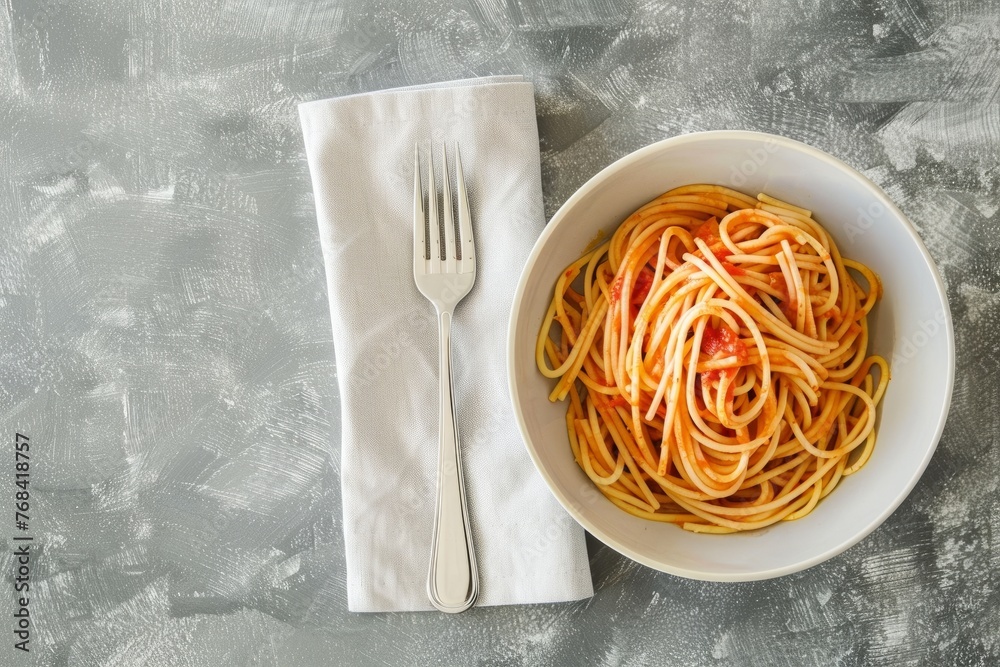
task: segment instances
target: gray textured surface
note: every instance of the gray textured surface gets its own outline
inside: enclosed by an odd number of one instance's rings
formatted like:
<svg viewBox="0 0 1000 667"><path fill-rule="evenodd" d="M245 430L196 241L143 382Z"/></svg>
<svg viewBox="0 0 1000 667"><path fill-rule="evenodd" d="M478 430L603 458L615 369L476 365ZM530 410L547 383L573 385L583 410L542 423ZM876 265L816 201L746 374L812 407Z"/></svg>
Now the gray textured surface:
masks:
<svg viewBox="0 0 1000 667"><path fill-rule="evenodd" d="M995 349L1000 345L1000 170L1000 7L972 0L645 2L622 0L495 0L339 3L215 0L8 0L0 9L0 438L10 442L18 428L34 441L33 527L39 540L32 611L37 624L31 658L13 652L8 631L12 558L3 556L0 665L566 664L670 665L995 664L1000 660L1000 383ZM956 324L959 367L953 409L939 450L910 499L871 537L824 565L776 581L731 585L692 582L650 571L590 542L597 597L578 604L476 610L455 619L434 614L352 615L346 612L339 518L336 374L313 211L295 105L302 100L404 84L511 71L536 81L548 214L596 170L629 151L665 136L701 129L756 129L798 138L840 156L879 182L914 221L945 276Z"/></svg>

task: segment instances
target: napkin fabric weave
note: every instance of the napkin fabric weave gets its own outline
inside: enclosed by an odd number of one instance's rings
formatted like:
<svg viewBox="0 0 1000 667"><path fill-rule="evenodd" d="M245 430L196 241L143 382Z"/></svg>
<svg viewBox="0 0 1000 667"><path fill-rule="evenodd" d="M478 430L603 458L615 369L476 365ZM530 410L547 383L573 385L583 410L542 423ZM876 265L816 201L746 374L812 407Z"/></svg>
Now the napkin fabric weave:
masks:
<svg viewBox="0 0 1000 667"><path fill-rule="evenodd" d="M455 309L452 334L454 387L470 515L480 574L480 606L577 600L593 594L583 530L558 505L529 459L519 434L508 395L505 345L508 316L519 273L544 222L533 86L517 77L494 77L308 102L299 107L325 262L341 404L341 475L349 609L357 612L432 610L425 591L435 499L438 432L438 362L436 321L433 306L415 288L412 271L413 144L421 143L424 187L428 151L433 141L435 165L440 175L440 144L446 143L452 166L454 141L460 144L476 238L478 271L475 288Z"/></svg>

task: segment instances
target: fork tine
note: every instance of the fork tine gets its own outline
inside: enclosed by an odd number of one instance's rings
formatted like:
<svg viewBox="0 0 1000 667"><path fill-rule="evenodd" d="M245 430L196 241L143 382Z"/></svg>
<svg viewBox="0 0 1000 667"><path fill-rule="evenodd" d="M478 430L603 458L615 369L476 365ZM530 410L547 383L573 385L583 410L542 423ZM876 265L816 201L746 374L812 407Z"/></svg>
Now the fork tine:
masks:
<svg viewBox="0 0 1000 667"><path fill-rule="evenodd" d="M444 243L443 271L447 273L454 273L457 269L457 258L453 207L454 207L451 193L450 180L446 151L446 145L442 143L441 152L442 158L443 190L443 209Z"/></svg>
<svg viewBox="0 0 1000 667"><path fill-rule="evenodd" d="M433 160L433 148L428 153L428 179L429 183L428 190L428 228L429 232L428 243L430 253L430 273L436 273L441 271L440 261L441 257L441 241L438 208L438 203Z"/></svg>
<svg viewBox="0 0 1000 667"><path fill-rule="evenodd" d="M424 212L422 186L420 176L419 151L419 144L415 143L414 152L414 202L413 225L413 245L414 267L415 273L426 273L426 220Z"/></svg>
<svg viewBox="0 0 1000 667"><path fill-rule="evenodd" d="M476 271L476 259L474 238L466 186L458 142L455 142L455 162L458 208L458 215L461 249L461 258L458 269L459 273L470 273Z"/></svg>

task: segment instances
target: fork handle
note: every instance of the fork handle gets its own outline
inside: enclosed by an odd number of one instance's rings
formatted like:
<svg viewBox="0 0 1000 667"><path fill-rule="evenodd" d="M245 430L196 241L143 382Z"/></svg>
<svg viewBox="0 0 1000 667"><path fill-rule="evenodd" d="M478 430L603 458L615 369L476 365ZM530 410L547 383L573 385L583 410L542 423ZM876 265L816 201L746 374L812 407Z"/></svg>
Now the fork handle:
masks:
<svg viewBox="0 0 1000 667"><path fill-rule="evenodd" d="M432 604L440 611L454 613L465 611L475 603L478 593L478 574L467 508L458 431L452 395L451 348L451 312L443 311L438 313L439 335L439 370L440 394L439 431L440 435L436 503L432 547L427 589Z"/></svg>

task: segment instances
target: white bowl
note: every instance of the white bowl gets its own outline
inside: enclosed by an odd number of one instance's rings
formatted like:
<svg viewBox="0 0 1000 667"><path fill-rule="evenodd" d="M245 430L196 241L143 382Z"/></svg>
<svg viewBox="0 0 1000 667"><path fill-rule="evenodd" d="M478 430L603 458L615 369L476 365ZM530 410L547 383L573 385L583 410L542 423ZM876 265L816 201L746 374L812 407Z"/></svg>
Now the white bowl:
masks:
<svg viewBox="0 0 1000 667"><path fill-rule="evenodd" d="M513 407L530 456L557 499L584 528L613 549L651 568L689 578L720 581L756 580L785 575L818 564L854 545L883 522L911 491L933 454L947 417L954 377L954 335L945 292L935 266L910 222L876 185L841 161L797 141L761 133L722 131L691 134L661 141L625 156L590 179L552 217L530 254L516 290L508 334L508 370ZM578 257L600 231L608 237L633 210L670 188L695 183L723 184L755 196L759 191L811 210L837 242L843 256L864 262L881 276L885 291L870 320L872 335L869 350L890 359L891 379L881 405L875 450L865 468L847 478L806 517L756 531L725 535L693 534L673 525L643 520L623 512L598 492L572 457L565 426L566 403L547 401L552 382L535 368L534 346L559 271Z"/></svg>

